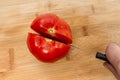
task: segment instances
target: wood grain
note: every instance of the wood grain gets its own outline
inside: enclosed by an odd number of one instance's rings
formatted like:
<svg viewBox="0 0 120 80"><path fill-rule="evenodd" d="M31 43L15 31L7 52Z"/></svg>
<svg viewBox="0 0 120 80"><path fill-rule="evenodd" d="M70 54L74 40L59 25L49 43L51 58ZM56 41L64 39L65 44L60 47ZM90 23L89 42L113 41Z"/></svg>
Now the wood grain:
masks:
<svg viewBox="0 0 120 80"><path fill-rule="evenodd" d="M0 50L1 51L0 56L0 80L115 80L114 76L107 69L103 67L103 62L99 60L95 59L95 55L96 51L98 51L105 52L105 48L109 43L114 42L120 45L120 1L118 0L68 0L70 1L64 0L1 0L0 7L0 45L1 45ZM68 57L58 61L52 64L42 63L35 59L29 51L26 44L26 40L28 32L35 32L30 29L30 27L31 23L35 17L44 13L54 13L66 21L70 26L72 30L73 40L73 44L81 48L81 50L79 50L75 48L71 48Z"/></svg>

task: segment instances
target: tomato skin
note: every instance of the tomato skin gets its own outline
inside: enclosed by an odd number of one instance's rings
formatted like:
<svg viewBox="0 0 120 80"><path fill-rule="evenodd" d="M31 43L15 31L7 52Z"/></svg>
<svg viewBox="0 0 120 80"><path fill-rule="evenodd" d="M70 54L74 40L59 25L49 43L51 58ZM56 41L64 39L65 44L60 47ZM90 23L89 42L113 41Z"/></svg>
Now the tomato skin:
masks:
<svg viewBox="0 0 120 80"><path fill-rule="evenodd" d="M56 40L60 41L67 44L71 44L72 42L72 37L70 27L67 23L54 14L50 13L45 14L41 15L35 19L32 23L31 28L42 35L46 36L50 38L52 38ZM51 31L53 32L50 32Z"/></svg>
<svg viewBox="0 0 120 80"><path fill-rule="evenodd" d="M27 43L28 47L31 53L39 60L44 62L51 63L56 61L66 56L70 48L71 47L65 44L54 40L48 39L44 37L37 34L30 33L28 34Z"/></svg>

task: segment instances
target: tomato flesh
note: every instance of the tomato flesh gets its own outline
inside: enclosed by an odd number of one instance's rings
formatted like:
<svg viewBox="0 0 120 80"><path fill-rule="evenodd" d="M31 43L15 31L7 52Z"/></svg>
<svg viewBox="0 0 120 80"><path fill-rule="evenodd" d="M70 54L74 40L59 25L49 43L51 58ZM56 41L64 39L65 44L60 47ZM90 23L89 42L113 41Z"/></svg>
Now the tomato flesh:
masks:
<svg viewBox="0 0 120 80"><path fill-rule="evenodd" d="M67 45L72 43L72 37L70 27L67 23L54 14L48 13L49 14L44 14L39 16L32 22L31 27L34 31L38 33L39 34L29 33L27 39L27 44L30 51L37 59L44 62L51 63L56 61L66 56L68 53L70 49L70 47L71 46Z"/></svg>
<svg viewBox="0 0 120 80"><path fill-rule="evenodd" d="M39 60L44 62L48 62L49 63L54 62L62 58L67 55L68 52L70 48L71 47L63 43L50 39L44 37L37 34L29 33L28 36L27 41L28 47L31 53Z"/></svg>
<svg viewBox="0 0 120 80"><path fill-rule="evenodd" d="M72 39L70 27L68 24L57 16L53 14L47 13L49 14L45 14L41 15L34 20L31 26L31 28L42 35L50 38L55 39L62 42L67 44L71 44L72 43Z"/></svg>

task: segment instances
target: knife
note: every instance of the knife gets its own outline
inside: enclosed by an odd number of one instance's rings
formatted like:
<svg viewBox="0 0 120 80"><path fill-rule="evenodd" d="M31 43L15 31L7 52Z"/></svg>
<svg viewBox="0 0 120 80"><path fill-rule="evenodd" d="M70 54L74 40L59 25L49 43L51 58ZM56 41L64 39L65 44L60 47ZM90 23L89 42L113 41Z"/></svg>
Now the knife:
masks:
<svg viewBox="0 0 120 80"><path fill-rule="evenodd" d="M96 58L107 62L110 63L107 57L106 58L106 54L100 52L96 52L96 57L95 55ZM73 44L70 44L71 47L78 49L82 51L87 51L84 49L82 49L77 46Z"/></svg>

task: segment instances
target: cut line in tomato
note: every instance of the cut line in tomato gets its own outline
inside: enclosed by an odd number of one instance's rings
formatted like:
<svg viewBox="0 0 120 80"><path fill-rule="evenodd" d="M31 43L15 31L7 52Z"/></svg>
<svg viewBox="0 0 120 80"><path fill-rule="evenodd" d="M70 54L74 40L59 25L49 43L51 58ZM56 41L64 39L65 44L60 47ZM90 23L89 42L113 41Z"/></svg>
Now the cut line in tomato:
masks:
<svg viewBox="0 0 120 80"><path fill-rule="evenodd" d="M30 51L38 60L49 63L54 62L66 56L68 53L70 49L70 47L71 46L67 45L72 43L72 37L70 27L67 23L54 14L48 13L49 14L44 14L39 16L32 22L31 27L32 29L38 33L38 34L29 33L27 39L27 44Z"/></svg>

